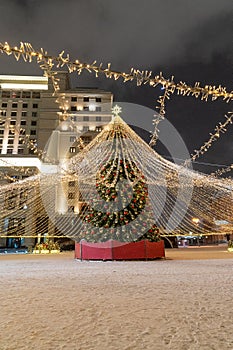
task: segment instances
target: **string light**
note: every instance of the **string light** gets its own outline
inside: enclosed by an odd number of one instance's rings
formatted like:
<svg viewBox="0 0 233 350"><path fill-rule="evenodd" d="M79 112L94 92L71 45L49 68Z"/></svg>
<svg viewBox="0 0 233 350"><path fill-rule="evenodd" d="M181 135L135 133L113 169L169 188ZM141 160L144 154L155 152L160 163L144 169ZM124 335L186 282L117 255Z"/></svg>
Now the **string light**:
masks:
<svg viewBox="0 0 233 350"><path fill-rule="evenodd" d="M156 87L158 85L162 85L162 87L170 89L171 94L175 92L182 96L193 96L202 100L207 101L209 97L213 100L215 100L221 97L224 101L228 102L233 99L233 91L229 92L225 88L220 85L218 87L209 85L202 87L200 86L200 82L196 82L194 86L190 86L183 82L175 83L173 75L170 79L165 79L162 72L152 78L152 71L143 70L141 71L132 67L129 73L113 71L110 62L105 69L101 62L98 66L94 60L91 64L81 62L77 59L73 61L70 60L69 53L64 57L64 50L57 56L50 56L42 47L39 52L35 50L30 43L25 43L21 42L19 47L11 47L6 41L4 44L0 43L0 52L9 55L13 54L17 61L22 57L27 62L31 62L35 59L47 76L48 75L52 80L55 91L59 91L59 80L56 76L56 72L52 71L55 65L58 68L67 67L70 73L75 72L76 71L79 75L85 70L89 72L94 72L97 77L100 73L104 74L107 78L112 78L116 80L122 78L124 82L136 80L137 87L143 84L148 84L152 87Z"/></svg>
<svg viewBox="0 0 233 350"><path fill-rule="evenodd" d="M192 154L190 159L186 160L185 164L189 163L190 161L194 161L206 152L208 151L208 150L212 145L212 143L216 141L220 138L221 134L225 133L227 130L226 126L227 127L230 124L232 124L233 112L228 112L228 115L225 115L226 121L223 123L219 122L217 126L215 127L214 132L215 133L210 133L210 137L208 141L207 141L201 146L199 150L194 150L194 153Z"/></svg>
<svg viewBox="0 0 233 350"><path fill-rule="evenodd" d="M192 219L194 215L204 223L201 230L207 234L214 234L214 218L221 218L232 224L232 193L233 183L231 179L218 179L214 176L203 175L189 170L184 167L173 164L161 157L139 138L120 118L116 117L114 121L105 129L86 147L76 156L72 158L66 171L51 175L38 174L17 182L1 186L0 197L0 202L9 204L2 207L1 221L10 216L16 214L18 218L25 219L25 213L19 209L26 208L28 220L34 223L30 228L31 236L37 236L38 232L35 223L35 212L40 213L40 220L37 220L42 232L46 231L47 224L44 219L48 214L53 227L59 213L62 231L72 238L77 237L83 228L82 220L76 221L72 229L69 215L61 215L67 212L67 207L62 208L60 214L57 210L57 202L52 200L60 185L68 195L69 182L80 183L83 187L83 194L89 191L89 183L95 179L96 174L92 175L93 166L97 169L105 160L119 158L119 148L124 166L135 163L140 170L144 171L148 184L151 188L151 193L154 212L164 205L162 215L156 219L164 235L183 235L190 231L197 235L201 234ZM51 78L55 93L59 91L59 80L57 76L57 72L53 71L54 67L61 68L65 66L71 72L76 72L80 74L85 70L96 75L103 74L108 78L116 80L120 78L125 82L130 81L136 81L137 86L148 83L152 88L161 85L165 93L158 98L159 117L154 120L155 130L150 145L155 144L158 137L158 124L165 116L165 102L174 93L183 96L193 96L205 101L209 99L215 100L221 98L226 102L233 100L233 92L228 92L225 87L207 85L203 88L198 81L192 87L183 82L175 83L173 75L170 79L165 79L162 72L153 77L151 71L142 71L132 68L129 73L112 71L110 62L105 69L102 63L98 65L95 60L92 64L83 63L78 60L71 61L69 55L64 56L64 50L57 57L50 56L42 47L39 51L35 51L31 44L21 42L19 47L11 47L8 43L0 44L0 53L14 56L17 61L21 58L26 62L31 62L35 59L46 76ZM227 132L226 126L232 122L232 111L224 123L219 123L210 138L199 150L195 150L190 160L194 160L209 149L213 141L219 139L221 133ZM181 213L187 205L188 210L175 231L169 232L164 229L168 221L175 224L174 205ZM37 148L36 141L30 140L29 135L24 135L24 141L40 158L44 155ZM106 148L106 141L111 141L116 140L114 147ZM74 196L80 199L80 188L75 187ZM66 117L65 103L61 110L62 116ZM163 193L166 189L166 203L163 203ZM20 203L20 197L24 192L28 194L24 198ZM176 195L182 190L178 202ZM121 168L117 166L116 173L120 172ZM193 189L193 196L187 196ZM106 178L110 173L110 168L106 173ZM181 181L182 177L188 181Z"/></svg>

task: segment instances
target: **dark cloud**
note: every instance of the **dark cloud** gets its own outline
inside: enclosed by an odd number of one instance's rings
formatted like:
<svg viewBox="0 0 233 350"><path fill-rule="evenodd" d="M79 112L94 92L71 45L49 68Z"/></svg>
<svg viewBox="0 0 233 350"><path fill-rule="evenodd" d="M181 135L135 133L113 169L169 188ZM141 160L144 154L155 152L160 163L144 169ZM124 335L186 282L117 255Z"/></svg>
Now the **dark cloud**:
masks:
<svg viewBox="0 0 233 350"><path fill-rule="evenodd" d="M161 70L168 77L174 74L176 81L182 80L192 84L196 81L200 81L202 85L209 84L224 84L231 90L232 62L232 5L230 0L197 0L193 1L181 0L147 0L143 2L138 0L56 0L52 1L38 0L1 0L0 5L1 20L0 24L1 42L7 41L14 46L21 41L31 42L35 48L43 47L53 55L65 49L74 58L78 58L89 62L96 58L98 62L112 62L112 68L119 70L129 70L132 66L141 69L152 69L156 74ZM167 105L167 118L173 122L184 138L191 151L206 139L218 120L223 119L230 106L223 103L213 103L195 102L194 98L186 98L174 97ZM134 83L124 84L107 80L103 77L98 80L88 74L84 74L77 79L73 77L75 85L93 85L113 91L117 100L140 103L153 108L156 104L156 100L161 92L158 88L154 89L147 87L136 88ZM0 60L1 73L41 74L36 64L16 63L14 59L1 55ZM224 162L231 163L231 149L226 135L224 146ZM215 154L211 154L211 160L215 159L217 163L221 157L221 149L215 148Z"/></svg>

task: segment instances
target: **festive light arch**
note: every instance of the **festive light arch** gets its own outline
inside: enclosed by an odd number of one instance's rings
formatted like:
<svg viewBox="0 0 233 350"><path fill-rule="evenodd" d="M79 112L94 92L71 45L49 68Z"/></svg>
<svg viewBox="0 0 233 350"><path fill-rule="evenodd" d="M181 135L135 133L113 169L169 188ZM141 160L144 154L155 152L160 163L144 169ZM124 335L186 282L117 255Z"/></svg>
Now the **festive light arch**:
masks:
<svg viewBox="0 0 233 350"><path fill-rule="evenodd" d="M129 141L134 145L137 140L141 146L141 151L150 167L151 172L147 172L148 184L153 186L158 185L167 190L167 203L162 218L158 219L158 224L165 228L162 235L181 235L191 231L194 236L203 232L207 235L213 233L213 218L223 218L232 224L232 195L233 181L229 179L218 179L214 176L209 176L190 171L185 167L179 167L165 160L142 141L127 127L123 121L118 121ZM51 78L53 83L55 94L59 91L59 81L53 68L67 67L70 73L75 72L80 75L84 70L97 75L104 74L106 78L121 79L125 82L130 81L135 81L137 85L147 84L153 87L160 85L164 88L164 93L158 100L159 117L153 121L155 129L149 146L155 145L158 137L158 124L164 118L166 101L175 93L182 96L191 96L206 101L211 100L213 101L220 98L227 103L233 99L233 91L228 92L225 87L207 85L202 87L198 81L192 87L183 82L176 83L173 76L169 79L164 78L163 73L153 76L151 71L140 71L132 68L129 73L113 71L109 63L105 69L102 64L97 65L95 60L92 64L83 63L78 60L71 61L68 55L64 57L64 51L57 56L51 56L42 49L36 52L30 43L20 43L20 47L11 47L8 43L0 44L0 53L14 56L18 61L21 57L25 62L36 61L47 76ZM68 172L50 175L40 174L21 181L0 187L0 201L2 208L2 221L10 214L22 218L26 213L22 211L27 209L27 218L33 221L35 211L41 212L41 228L44 224L43 218L46 214L44 206L49 213L53 224L56 214L55 201L49 200L52 190L61 185L67 187L68 182L77 181L77 175L81 169L75 168L90 150L98 144L105 141L107 131L103 131L99 136L76 157L72 160L76 165L69 164L73 172ZM219 123L208 140L199 150L195 150L189 161L195 160L209 149L212 143L219 139L221 133L225 132L228 125L232 123L232 112L229 112L224 123ZM176 203L181 211L186 204L189 210L175 230L171 232L166 230L166 222L171 216L171 212ZM70 237L76 237L70 226L70 216L60 214L60 222L63 231L67 230ZM190 203L186 203L187 199L185 195L177 202L177 191L181 188L189 191L193 188L193 194ZM137 149L132 147L131 154L127 151L122 157L126 159L130 158L136 163L138 158ZM24 142L40 156L44 153L24 135ZM162 197L161 193L152 190L152 200L160 204ZM202 226L198 228L196 222L192 221L193 215L203 218ZM177 174L189 179L188 184L180 183L177 178ZM32 238L37 235L36 230L32 232ZM114 122L109 128L114 132ZM125 137L120 137L122 143ZM84 193L86 189L84 180ZM230 171L233 167L229 165ZM157 175L155 177L153 169ZM45 204L41 198L45 199ZM58 236L63 235L59 232ZM165 179L162 178L165 173ZM137 163L139 167L142 165Z"/></svg>

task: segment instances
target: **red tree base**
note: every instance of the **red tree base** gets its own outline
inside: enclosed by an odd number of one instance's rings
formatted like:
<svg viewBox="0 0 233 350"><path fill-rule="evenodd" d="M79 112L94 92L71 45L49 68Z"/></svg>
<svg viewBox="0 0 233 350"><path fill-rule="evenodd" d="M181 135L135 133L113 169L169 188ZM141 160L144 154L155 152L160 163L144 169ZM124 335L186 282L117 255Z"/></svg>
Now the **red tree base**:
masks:
<svg viewBox="0 0 233 350"><path fill-rule="evenodd" d="M91 243L83 240L80 242L75 244L75 258L83 260L140 260L161 258L165 257L164 241L162 240L158 242L150 242L147 240L136 242L130 242L128 243L111 240L106 242L96 243Z"/></svg>

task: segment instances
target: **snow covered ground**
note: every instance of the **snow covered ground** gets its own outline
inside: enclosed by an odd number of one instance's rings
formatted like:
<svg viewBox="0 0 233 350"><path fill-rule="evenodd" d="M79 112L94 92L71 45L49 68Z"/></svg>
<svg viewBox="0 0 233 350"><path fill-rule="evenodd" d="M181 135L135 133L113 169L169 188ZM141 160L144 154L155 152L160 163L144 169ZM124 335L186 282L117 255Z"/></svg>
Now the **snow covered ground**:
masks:
<svg viewBox="0 0 233 350"><path fill-rule="evenodd" d="M233 284L232 280L233 264L233 253L227 253L225 248L217 248L204 248L167 250L167 259L154 261L114 262L81 262L73 259L73 253L65 253L50 256L16 255L0 256L0 350L143 350L161 350L165 349L180 350L233 350L232 309Z"/></svg>

